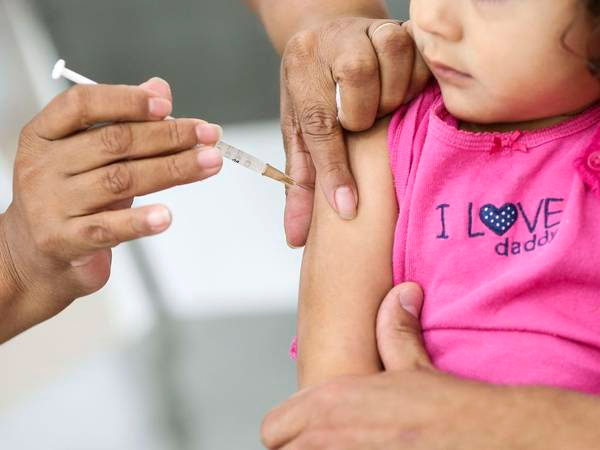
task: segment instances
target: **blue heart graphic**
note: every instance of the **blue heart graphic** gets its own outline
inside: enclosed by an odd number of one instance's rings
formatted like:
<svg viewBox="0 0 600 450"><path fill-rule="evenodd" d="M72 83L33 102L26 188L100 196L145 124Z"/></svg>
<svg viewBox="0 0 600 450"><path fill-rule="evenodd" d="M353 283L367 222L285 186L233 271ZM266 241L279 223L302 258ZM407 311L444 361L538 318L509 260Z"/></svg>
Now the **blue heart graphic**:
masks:
<svg viewBox="0 0 600 450"><path fill-rule="evenodd" d="M493 204L488 204L482 207L479 214L481 221L492 231L499 236L504 235L516 222L518 218L518 211L516 206L512 203L508 203L497 209Z"/></svg>

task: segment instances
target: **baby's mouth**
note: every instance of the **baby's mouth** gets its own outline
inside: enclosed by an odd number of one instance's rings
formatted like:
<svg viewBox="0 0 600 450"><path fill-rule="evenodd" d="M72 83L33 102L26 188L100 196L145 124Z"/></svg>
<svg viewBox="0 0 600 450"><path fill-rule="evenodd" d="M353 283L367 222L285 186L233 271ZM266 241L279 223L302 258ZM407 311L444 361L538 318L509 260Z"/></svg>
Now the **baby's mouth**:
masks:
<svg viewBox="0 0 600 450"><path fill-rule="evenodd" d="M473 79L473 77L467 73L463 72L441 62L432 60L424 56L426 62L428 66L438 80L440 80L455 84L458 83L463 83Z"/></svg>

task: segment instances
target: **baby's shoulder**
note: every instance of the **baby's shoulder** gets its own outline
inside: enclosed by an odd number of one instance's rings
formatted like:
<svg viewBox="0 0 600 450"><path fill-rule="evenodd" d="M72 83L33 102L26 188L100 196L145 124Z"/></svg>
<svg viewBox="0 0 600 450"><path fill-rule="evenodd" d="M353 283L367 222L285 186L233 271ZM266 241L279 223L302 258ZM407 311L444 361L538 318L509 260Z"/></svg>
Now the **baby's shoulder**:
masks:
<svg viewBox="0 0 600 450"><path fill-rule="evenodd" d="M441 91L437 82L431 81L421 94L395 111L390 122L388 130L388 147L393 158L399 147L411 146L418 135L425 134L433 111L442 103Z"/></svg>
<svg viewBox="0 0 600 450"><path fill-rule="evenodd" d="M422 120L428 116L437 104L438 105L442 100L441 90L437 82L433 79L418 96L398 108L393 114L392 123L396 122L399 127L409 120Z"/></svg>

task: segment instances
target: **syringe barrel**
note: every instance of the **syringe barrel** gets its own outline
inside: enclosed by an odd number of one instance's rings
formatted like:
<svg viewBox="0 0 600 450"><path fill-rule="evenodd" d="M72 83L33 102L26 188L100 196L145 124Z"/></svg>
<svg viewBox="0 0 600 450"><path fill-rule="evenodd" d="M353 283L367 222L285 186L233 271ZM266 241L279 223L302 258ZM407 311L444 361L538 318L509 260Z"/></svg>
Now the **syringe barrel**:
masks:
<svg viewBox="0 0 600 450"><path fill-rule="evenodd" d="M245 152L222 141L215 146L220 152L223 157L260 174L264 173L267 167L266 163L255 157Z"/></svg>

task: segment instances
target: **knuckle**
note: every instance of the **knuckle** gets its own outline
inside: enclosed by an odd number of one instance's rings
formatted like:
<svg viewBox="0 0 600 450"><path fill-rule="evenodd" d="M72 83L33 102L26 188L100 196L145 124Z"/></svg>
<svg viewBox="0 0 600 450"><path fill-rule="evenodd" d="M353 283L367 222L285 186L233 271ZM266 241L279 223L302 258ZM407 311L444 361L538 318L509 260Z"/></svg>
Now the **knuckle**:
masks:
<svg viewBox="0 0 600 450"><path fill-rule="evenodd" d="M89 117L89 105L90 95L88 86L79 85L75 85L66 92L64 98L67 105L67 110L70 110L78 119L83 127L90 127L92 124Z"/></svg>
<svg viewBox="0 0 600 450"><path fill-rule="evenodd" d="M183 184L189 179L180 159L178 155L174 155L167 158L167 167L168 173L172 181L177 184Z"/></svg>
<svg viewBox="0 0 600 450"><path fill-rule="evenodd" d="M58 245L58 240L52 232L47 231L43 231L34 234L33 236L34 244L40 253L47 256L52 255L56 252Z"/></svg>
<svg viewBox="0 0 600 450"><path fill-rule="evenodd" d="M18 151L16 159L24 158L28 160L28 156L33 156L34 152L37 142L36 135L33 124L31 122L24 126L19 135L18 142Z"/></svg>
<svg viewBox="0 0 600 450"><path fill-rule="evenodd" d="M393 326L394 334L402 338L411 339L420 336L420 328L416 319L410 318L404 319L398 319L394 321Z"/></svg>
<svg viewBox="0 0 600 450"><path fill-rule="evenodd" d="M19 157L15 159L14 168L14 181L16 186L31 188L40 177L40 172L38 168L32 165L30 160Z"/></svg>
<svg viewBox="0 0 600 450"><path fill-rule="evenodd" d="M317 139L327 140L339 135L339 126L337 116L334 112L322 105L315 105L307 108L301 113L301 127L303 133Z"/></svg>
<svg viewBox="0 0 600 450"><path fill-rule="evenodd" d="M178 147L182 146L184 142L183 134L180 122L176 120L168 120L164 123L167 123L169 139L173 146Z"/></svg>
<svg viewBox="0 0 600 450"><path fill-rule="evenodd" d="M376 58L362 57L353 57L355 58L344 60L339 64L338 77L340 80L353 85L358 85L370 80L373 76L378 75L379 67L378 62Z"/></svg>
<svg viewBox="0 0 600 450"><path fill-rule="evenodd" d="M346 165L340 161L335 160L331 161L327 161L323 163L321 167L318 168L318 170L322 176L335 178L338 177L343 177L348 174L348 170Z"/></svg>
<svg viewBox="0 0 600 450"><path fill-rule="evenodd" d="M112 194L121 196L132 191L133 185L133 178L130 169L126 163L118 163L107 167L102 178L102 183L106 191Z"/></svg>
<svg viewBox="0 0 600 450"><path fill-rule="evenodd" d="M286 47L284 54L284 64L288 66L295 67L299 64L304 64L307 58L310 58L319 44L318 34L312 30L304 30L294 35L290 40Z"/></svg>
<svg viewBox="0 0 600 450"><path fill-rule="evenodd" d="M83 226L81 232L83 240L97 247L108 247L114 245L116 242L116 236L107 223L101 221Z"/></svg>
<svg viewBox="0 0 600 450"><path fill-rule="evenodd" d="M30 148L33 146L34 139L35 133L33 123L29 122L22 128L19 137L19 147Z"/></svg>
<svg viewBox="0 0 600 450"><path fill-rule="evenodd" d="M374 37L374 45L378 53L382 54L397 55L404 54L408 52L412 52L414 48L414 44L412 38L401 27L386 27L385 31L383 30Z"/></svg>
<svg viewBox="0 0 600 450"><path fill-rule="evenodd" d="M100 137L104 150L111 155L124 156L129 152L133 139L133 135L130 124L122 123L103 127L100 132Z"/></svg>

